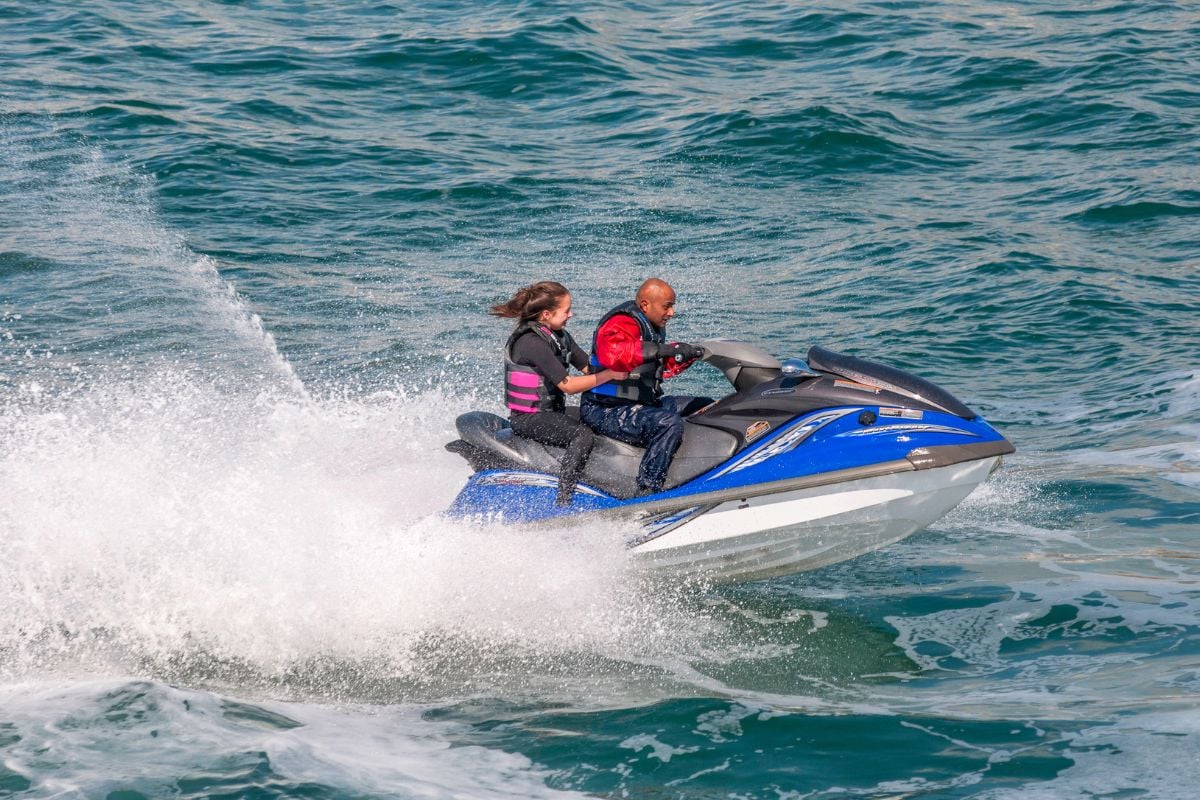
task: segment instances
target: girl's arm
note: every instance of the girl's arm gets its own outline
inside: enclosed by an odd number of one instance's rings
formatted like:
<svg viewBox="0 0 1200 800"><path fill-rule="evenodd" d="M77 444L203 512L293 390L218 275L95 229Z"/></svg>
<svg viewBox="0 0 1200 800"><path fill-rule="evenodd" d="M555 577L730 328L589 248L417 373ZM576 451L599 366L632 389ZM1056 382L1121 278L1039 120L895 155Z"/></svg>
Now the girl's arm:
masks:
<svg viewBox="0 0 1200 800"><path fill-rule="evenodd" d="M625 379L629 374L625 372L620 372L608 369L604 369L594 374L588 374L573 376L568 376L556 386L566 394L576 394L596 387L611 380L618 380Z"/></svg>

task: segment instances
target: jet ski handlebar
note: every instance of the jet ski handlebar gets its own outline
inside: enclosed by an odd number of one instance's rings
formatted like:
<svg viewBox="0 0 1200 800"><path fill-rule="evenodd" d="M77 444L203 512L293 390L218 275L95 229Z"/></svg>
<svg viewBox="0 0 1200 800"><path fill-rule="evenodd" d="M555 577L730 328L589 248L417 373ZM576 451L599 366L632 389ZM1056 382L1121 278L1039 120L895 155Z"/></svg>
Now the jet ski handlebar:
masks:
<svg viewBox="0 0 1200 800"><path fill-rule="evenodd" d="M824 374L873 387L914 399L928 406L968 419L976 418L976 413L944 389L924 379L887 365L834 352L818 346L810 348L806 362L799 359L788 359L782 362L759 348L741 341L716 339L696 342L704 351L701 359L720 369L738 392L785 375L803 377Z"/></svg>
<svg viewBox="0 0 1200 800"><path fill-rule="evenodd" d="M712 365L723 372L735 389L739 391L778 377L783 371L784 365L772 355L748 343L734 340L715 339L695 342L704 352L700 359Z"/></svg>

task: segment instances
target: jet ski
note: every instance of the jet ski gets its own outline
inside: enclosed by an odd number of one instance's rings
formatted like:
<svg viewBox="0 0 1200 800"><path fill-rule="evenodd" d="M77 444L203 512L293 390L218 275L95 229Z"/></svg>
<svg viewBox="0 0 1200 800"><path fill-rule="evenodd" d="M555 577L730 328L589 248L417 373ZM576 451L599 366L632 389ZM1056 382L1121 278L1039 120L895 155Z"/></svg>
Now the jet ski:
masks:
<svg viewBox="0 0 1200 800"><path fill-rule="evenodd" d="M704 361L720 370L733 388L729 394L685 418L685 433L661 492L639 495L635 480L643 450L599 435L570 505L555 506L558 465L564 451L514 435L506 419L480 410L463 414L455 421L460 438L445 447L465 457L474 472L447 512L454 517L491 522L575 526L614 521L630 528L627 545L638 564L655 572L719 582L747 581L810 570L847 560L898 541L942 518L990 475L1015 448L985 420L944 389L900 369L814 346L805 359L779 360L747 342L716 340L701 342Z"/></svg>

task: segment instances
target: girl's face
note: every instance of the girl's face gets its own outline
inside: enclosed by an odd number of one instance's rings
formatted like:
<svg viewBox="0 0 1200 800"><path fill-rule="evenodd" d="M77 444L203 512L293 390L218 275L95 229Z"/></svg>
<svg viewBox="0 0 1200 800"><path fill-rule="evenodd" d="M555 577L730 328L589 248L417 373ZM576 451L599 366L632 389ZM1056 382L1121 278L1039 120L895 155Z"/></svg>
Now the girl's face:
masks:
<svg viewBox="0 0 1200 800"><path fill-rule="evenodd" d="M562 297L554 309L541 312L539 321L551 330L558 331L563 329L568 321L573 315L570 294L568 293Z"/></svg>

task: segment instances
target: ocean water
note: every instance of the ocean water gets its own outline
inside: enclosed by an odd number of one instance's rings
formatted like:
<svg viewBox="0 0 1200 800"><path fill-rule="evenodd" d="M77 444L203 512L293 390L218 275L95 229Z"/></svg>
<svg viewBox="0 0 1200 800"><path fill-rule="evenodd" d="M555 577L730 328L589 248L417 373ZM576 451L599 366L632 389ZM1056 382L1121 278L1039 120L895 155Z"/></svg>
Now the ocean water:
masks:
<svg viewBox="0 0 1200 800"><path fill-rule="evenodd" d="M755 798L1192 799L1200 778L1200 16L1193 3L1033 0L950 2L380 2L98 1L60 4L0 3L0 798ZM715 590L657 585L629 566L618 529L539 531L473 527L440 518L469 471L443 448L461 411L498 408L497 353L508 328L485 308L530 280L559 279L574 289L577 337L649 275L668 278L680 292L677 338L741 338L794 357L814 343L906 368L942 384L991 420L1019 449L1000 472L943 521L899 544L821 571Z"/></svg>

